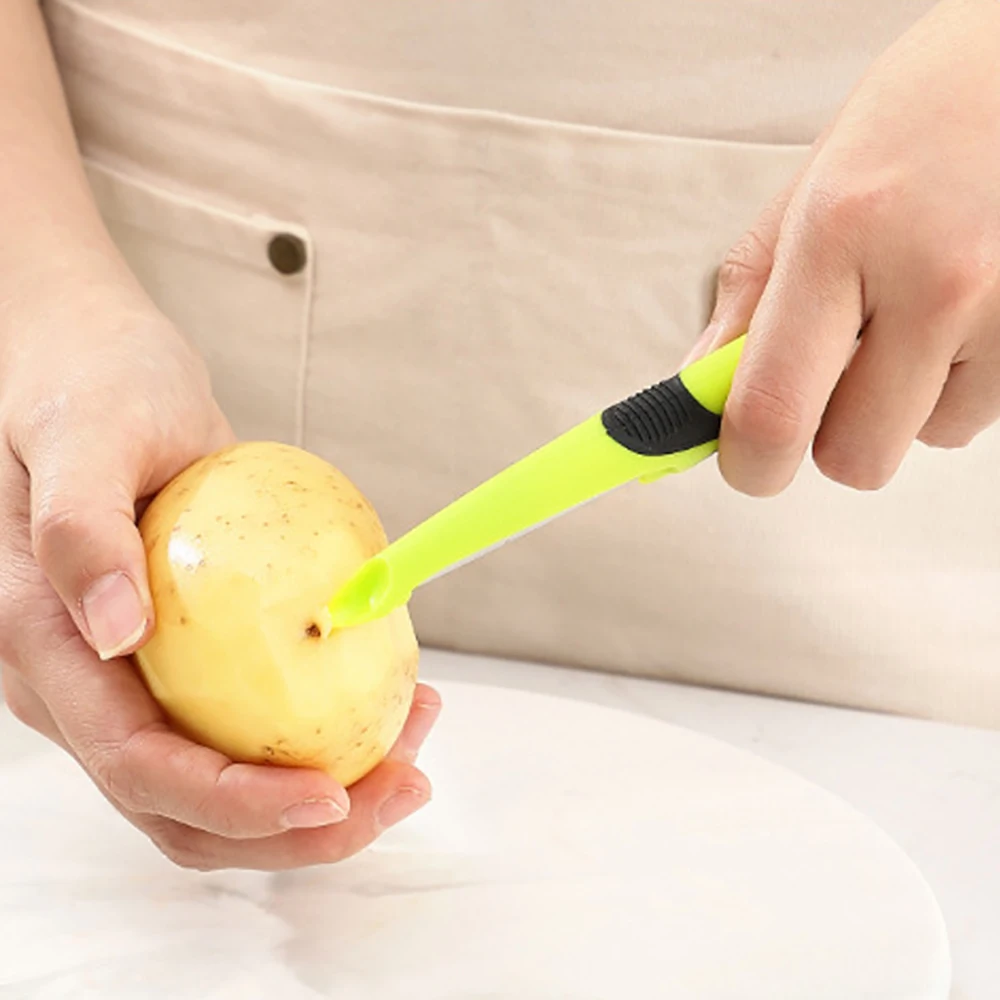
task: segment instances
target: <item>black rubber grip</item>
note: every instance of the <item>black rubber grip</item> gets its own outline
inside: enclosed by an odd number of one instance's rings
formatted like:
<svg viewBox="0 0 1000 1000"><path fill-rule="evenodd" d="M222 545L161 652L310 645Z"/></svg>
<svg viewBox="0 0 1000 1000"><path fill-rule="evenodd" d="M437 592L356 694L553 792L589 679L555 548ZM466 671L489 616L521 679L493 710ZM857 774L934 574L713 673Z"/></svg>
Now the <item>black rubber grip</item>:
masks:
<svg viewBox="0 0 1000 1000"><path fill-rule="evenodd" d="M602 423L609 436L622 446L635 453L652 456L675 454L717 439L720 431L721 417L707 409L689 392L678 374L603 410Z"/></svg>

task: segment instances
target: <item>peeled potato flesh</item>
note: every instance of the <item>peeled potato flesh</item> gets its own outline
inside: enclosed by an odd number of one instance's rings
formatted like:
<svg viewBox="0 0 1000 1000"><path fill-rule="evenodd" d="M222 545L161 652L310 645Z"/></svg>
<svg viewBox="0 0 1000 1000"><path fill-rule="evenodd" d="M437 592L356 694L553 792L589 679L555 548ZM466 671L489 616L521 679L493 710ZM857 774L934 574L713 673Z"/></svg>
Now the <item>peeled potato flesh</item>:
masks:
<svg viewBox="0 0 1000 1000"><path fill-rule="evenodd" d="M341 472L311 453L281 443L259 442L235 445L200 460L179 475L156 496L140 521L156 615L155 633L134 658L153 696L180 731L238 761L321 768L347 787L382 761L403 728L416 684L418 647L408 612L404 607L379 620L324 636L317 615L338 587L388 542L373 507Z"/></svg>

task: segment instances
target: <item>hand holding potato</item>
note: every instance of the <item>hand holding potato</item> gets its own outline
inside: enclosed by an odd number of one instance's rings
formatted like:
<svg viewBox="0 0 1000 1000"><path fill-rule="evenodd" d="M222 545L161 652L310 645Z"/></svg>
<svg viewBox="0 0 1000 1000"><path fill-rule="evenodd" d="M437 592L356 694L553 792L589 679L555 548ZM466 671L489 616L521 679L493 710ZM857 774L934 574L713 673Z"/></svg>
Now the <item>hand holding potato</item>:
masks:
<svg viewBox="0 0 1000 1000"><path fill-rule="evenodd" d="M214 401L202 362L148 301L122 267L36 298L26 296L0 306L0 653L6 697L14 715L71 752L114 806L179 864L204 869L226 867L277 869L337 860L357 851L429 799L429 782L412 763L439 710L437 695L423 685L416 689L407 721L389 758L348 792L326 772L238 763L175 732L128 658L154 627L143 542L135 523L136 507L197 459L231 442L232 434Z"/></svg>

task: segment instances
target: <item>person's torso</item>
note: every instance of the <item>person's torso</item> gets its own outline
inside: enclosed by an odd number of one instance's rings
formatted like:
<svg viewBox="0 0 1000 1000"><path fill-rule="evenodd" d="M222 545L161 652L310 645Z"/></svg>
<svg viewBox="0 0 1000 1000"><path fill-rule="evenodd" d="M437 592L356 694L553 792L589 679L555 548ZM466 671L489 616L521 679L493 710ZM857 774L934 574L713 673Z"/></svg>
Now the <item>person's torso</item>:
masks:
<svg viewBox="0 0 1000 1000"><path fill-rule="evenodd" d="M381 3L238 0L47 0L44 4L84 156L110 230L154 298L206 353L220 400L242 436L293 440L335 462L370 496L393 536L573 424L673 370L707 318L715 267L768 199L787 183L864 68L932 2L821 4L789 0L559 4L510 0ZM871 496L833 486L807 464L790 491L763 504L726 489L711 462L681 477L618 491L419 591L411 608L422 640L431 645L605 668L1000 725L1000 618L1000 521L994 516L1000 436L992 430L963 453L943 454L916 447L890 488Z"/></svg>
<svg viewBox="0 0 1000 1000"><path fill-rule="evenodd" d="M290 77L401 100L459 108L482 108L517 115L653 133L775 142L808 142L829 119L870 62L933 4L935 0L846 0L837 4L798 0L630 0L544 3L539 0L296 0L163 0L82 0L85 7L199 52Z"/></svg>

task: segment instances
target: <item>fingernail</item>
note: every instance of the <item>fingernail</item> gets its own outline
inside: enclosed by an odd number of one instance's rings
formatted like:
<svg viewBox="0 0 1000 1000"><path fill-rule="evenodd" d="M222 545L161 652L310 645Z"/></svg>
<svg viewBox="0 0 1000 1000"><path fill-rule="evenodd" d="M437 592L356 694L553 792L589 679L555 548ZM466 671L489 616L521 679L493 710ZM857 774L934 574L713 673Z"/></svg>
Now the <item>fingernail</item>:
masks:
<svg viewBox="0 0 1000 1000"><path fill-rule="evenodd" d="M414 707L423 711L439 711L442 707L442 700L435 692L426 694L418 691L418 695L414 699Z"/></svg>
<svg viewBox="0 0 1000 1000"><path fill-rule="evenodd" d="M424 791L414 788L403 788L383 803L378 813L377 822L383 830L398 824L420 808L428 801L429 797Z"/></svg>
<svg viewBox="0 0 1000 1000"><path fill-rule="evenodd" d="M712 344L721 331L719 325L713 322L708 325L703 333L696 341L684 358L680 364L680 368L686 367L702 356L707 353Z"/></svg>
<svg viewBox="0 0 1000 1000"><path fill-rule="evenodd" d="M147 627L146 612L139 594L131 580L119 571L103 576L91 585L82 598L82 612L92 641L102 660L108 660L119 655L140 641Z"/></svg>
<svg viewBox="0 0 1000 1000"><path fill-rule="evenodd" d="M341 805L329 798L318 798L305 800L286 809L282 815L282 824L289 829L305 829L321 827L341 822L347 818L347 813Z"/></svg>

